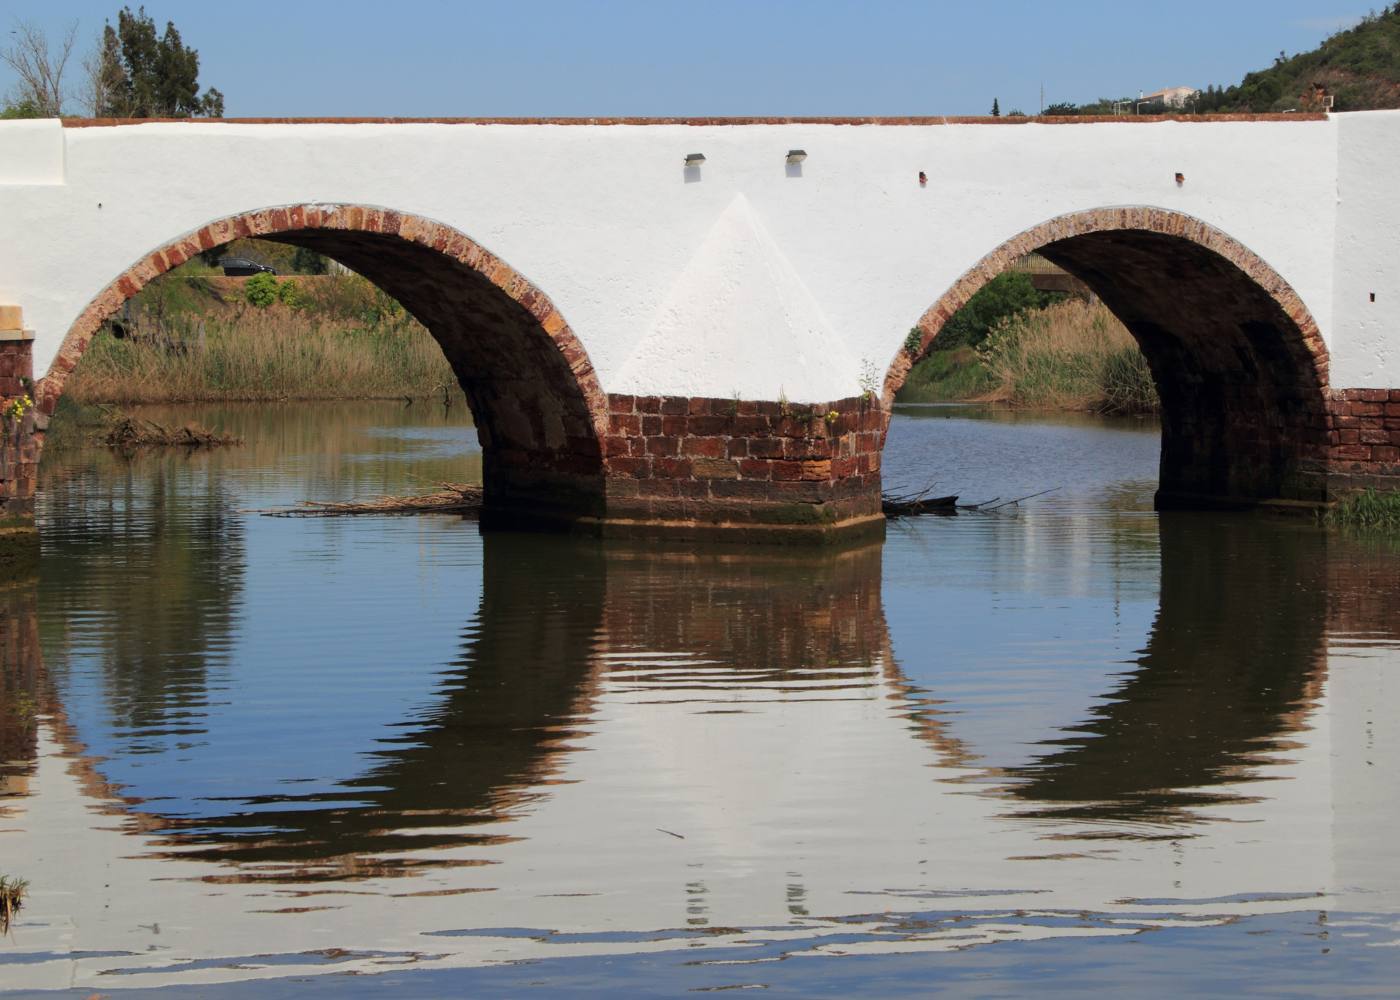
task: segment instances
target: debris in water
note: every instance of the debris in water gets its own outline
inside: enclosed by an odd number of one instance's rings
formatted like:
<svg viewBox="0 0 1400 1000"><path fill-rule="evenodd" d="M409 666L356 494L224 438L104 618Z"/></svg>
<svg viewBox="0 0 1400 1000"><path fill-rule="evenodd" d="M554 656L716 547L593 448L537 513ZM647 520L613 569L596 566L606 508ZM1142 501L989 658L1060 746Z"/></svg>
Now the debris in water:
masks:
<svg viewBox="0 0 1400 1000"><path fill-rule="evenodd" d="M958 504L959 495L931 497L932 485L918 493L900 494L882 493L882 509L887 518L932 514L948 516L955 515L960 511L979 512L990 512L1057 491L1062 487L1055 487L1005 501L998 496L982 502L969 504Z"/></svg>
<svg viewBox="0 0 1400 1000"><path fill-rule="evenodd" d="M209 430L196 423L189 423L173 429L153 421L128 415L120 415L111 422L102 440L107 446L125 452L131 452L144 447L181 447L189 449L208 448L243 444L242 438Z"/></svg>
<svg viewBox="0 0 1400 1000"><path fill-rule="evenodd" d="M439 483L440 489L433 493L411 496L382 496L368 501L348 502L317 501L303 500L296 507L243 510L239 512L279 517L324 517L358 515L375 515L424 513L454 513L480 510L484 488L473 484L451 483Z"/></svg>
<svg viewBox="0 0 1400 1000"><path fill-rule="evenodd" d="M29 883L25 880L7 876L0 876L0 933L8 933L12 919L22 906L28 887Z"/></svg>

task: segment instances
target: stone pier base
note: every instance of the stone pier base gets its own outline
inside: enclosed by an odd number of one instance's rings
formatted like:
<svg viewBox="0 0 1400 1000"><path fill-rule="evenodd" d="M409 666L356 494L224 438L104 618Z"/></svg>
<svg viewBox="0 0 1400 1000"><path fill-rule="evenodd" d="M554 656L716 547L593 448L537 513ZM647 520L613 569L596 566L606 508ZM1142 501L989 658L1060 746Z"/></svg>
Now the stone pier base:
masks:
<svg viewBox="0 0 1400 1000"><path fill-rule="evenodd" d="M883 536L884 524L880 496L880 458L888 416L875 398L853 397L822 404L614 394L609 397L609 434L605 441L604 512L590 524L603 536L660 537L772 543L820 544Z"/></svg>
<svg viewBox="0 0 1400 1000"><path fill-rule="evenodd" d="M1400 491L1400 388L1390 389L1333 389L1330 402L1331 428L1329 432L1327 471L1329 500L1339 499L1344 493L1369 488Z"/></svg>
<svg viewBox="0 0 1400 1000"><path fill-rule="evenodd" d="M13 307L0 306L0 582L20 577L34 570L38 556L38 538L33 519L37 469L42 441L36 425L32 361L32 332L22 329L19 310Z"/></svg>

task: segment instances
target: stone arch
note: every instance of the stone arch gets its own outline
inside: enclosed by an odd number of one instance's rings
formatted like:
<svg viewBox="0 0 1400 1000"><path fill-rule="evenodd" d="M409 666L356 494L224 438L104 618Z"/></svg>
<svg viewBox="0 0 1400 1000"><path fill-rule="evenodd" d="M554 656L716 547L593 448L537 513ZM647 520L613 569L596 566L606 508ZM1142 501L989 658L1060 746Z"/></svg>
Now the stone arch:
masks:
<svg viewBox="0 0 1400 1000"><path fill-rule="evenodd" d="M1310 501L1325 499L1328 443L1328 353L1314 318L1292 287L1267 263L1238 241L1198 219L1158 207L1118 207L1068 214L1042 223L1011 238L970 268L917 322L922 335L917 352L901 350L888 370L882 390L886 407L944 325L973 294L1025 254L1036 251L1087 284L1137 338L1152 371L1162 400L1162 448L1158 507L1284 499Z"/></svg>
<svg viewBox="0 0 1400 1000"><path fill-rule="evenodd" d="M341 261L398 299L435 336L465 391L483 450L487 512L513 519L566 519L597 514L602 503L603 441L608 429L608 403L585 349L551 300L525 277L464 234L439 222L386 208L343 204L300 204L258 210L218 219L152 252L126 270L94 298L68 331L48 374L38 383L38 407L52 415L67 378L104 321L153 279L204 251L241 237L260 237L306 247Z"/></svg>

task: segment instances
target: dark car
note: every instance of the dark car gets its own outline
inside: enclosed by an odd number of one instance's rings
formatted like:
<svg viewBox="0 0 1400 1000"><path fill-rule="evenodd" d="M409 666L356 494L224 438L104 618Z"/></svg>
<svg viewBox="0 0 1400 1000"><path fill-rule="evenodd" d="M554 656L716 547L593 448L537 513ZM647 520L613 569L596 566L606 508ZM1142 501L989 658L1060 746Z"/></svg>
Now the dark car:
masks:
<svg viewBox="0 0 1400 1000"><path fill-rule="evenodd" d="M222 268L225 276L235 276L246 277L260 273L277 274L276 270L272 267L243 257L226 257L218 260L218 266Z"/></svg>

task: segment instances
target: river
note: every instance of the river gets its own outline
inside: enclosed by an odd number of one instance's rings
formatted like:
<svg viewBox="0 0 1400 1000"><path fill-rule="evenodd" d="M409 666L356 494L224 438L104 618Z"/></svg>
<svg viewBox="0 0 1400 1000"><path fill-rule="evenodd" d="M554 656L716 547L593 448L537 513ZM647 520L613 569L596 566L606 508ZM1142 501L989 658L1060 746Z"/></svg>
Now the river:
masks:
<svg viewBox="0 0 1400 1000"><path fill-rule="evenodd" d="M832 552L655 546L493 532L455 516L277 518L251 512L310 499L364 498L480 476L480 456L462 408L359 403L180 408L151 414L241 433L244 447L120 458L99 449L56 448L41 466L43 562L36 584L0 586L0 872L29 879L29 896L0 947L0 995L149 993L207 997L675 994L745 988L792 996L1345 995L1389 994L1400 977L1400 544L1330 535L1308 523L1241 515L1153 513L1158 436L1151 423L936 407L901 408L890 429L886 483L982 500L1056 490L1017 507L892 522L885 543Z"/></svg>

